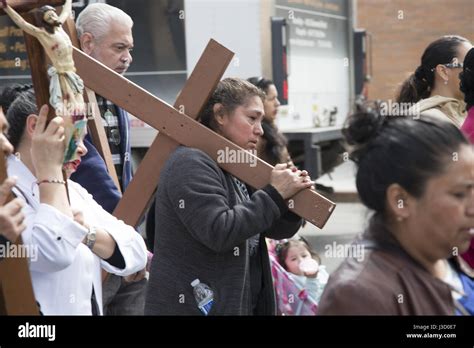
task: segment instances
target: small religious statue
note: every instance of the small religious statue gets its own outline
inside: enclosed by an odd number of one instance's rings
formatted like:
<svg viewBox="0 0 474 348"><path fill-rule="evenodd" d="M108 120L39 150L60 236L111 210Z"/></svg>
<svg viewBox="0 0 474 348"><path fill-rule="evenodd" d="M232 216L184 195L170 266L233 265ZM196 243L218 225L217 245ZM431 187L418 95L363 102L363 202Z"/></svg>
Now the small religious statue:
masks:
<svg viewBox="0 0 474 348"><path fill-rule="evenodd" d="M52 6L44 6L36 10L37 22L42 24L37 27L27 22L12 8L7 4L7 0L0 0L0 6L22 30L38 39L53 64L47 71L50 78L50 104L56 111L56 115L63 117L66 134L67 147L64 160L65 170L74 165L77 159L75 155L78 141L83 138L87 125L85 105L83 98L83 91L84 87L82 79L77 75L73 59L73 45L67 33L63 30L62 25L72 13L72 0L67 0L59 17Z"/></svg>

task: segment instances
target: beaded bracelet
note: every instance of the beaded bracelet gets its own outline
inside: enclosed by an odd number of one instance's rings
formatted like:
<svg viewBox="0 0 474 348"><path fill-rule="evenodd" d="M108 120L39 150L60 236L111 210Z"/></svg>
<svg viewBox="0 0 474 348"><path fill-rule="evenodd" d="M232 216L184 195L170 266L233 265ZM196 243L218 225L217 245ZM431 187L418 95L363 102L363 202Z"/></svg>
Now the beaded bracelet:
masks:
<svg viewBox="0 0 474 348"><path fill-rule="evenodd" d="M45 183L58 184L62 184L66 185L66 182L64 180L56 179L44 179L46 180L37 181L37 185L39 186L41 184Z"/></svg>

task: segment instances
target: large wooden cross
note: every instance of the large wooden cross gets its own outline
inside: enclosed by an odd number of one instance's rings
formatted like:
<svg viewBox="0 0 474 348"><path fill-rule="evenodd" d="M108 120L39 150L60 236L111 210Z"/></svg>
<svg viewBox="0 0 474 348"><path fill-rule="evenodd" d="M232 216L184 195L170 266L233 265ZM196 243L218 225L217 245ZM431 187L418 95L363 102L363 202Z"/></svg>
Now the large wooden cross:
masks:
<svg viewBox="0 0 474 348"><path fill-rule="evenodd" d="M114 103L153 127L160 132L148 151L114 212L115 216L130 225L136 226L145 212L148 205L158 184L161 169L171 153L180 144L201 149L216 161L220 150L227 148L231 150L242 151L241 148L194 120L205 105L220 80L234 54L215 41L211 40L189 78L173 107L154 96L125 78L104 66L77 49L74 50L74 59L78 73L87 87ZM289 209L322 229L334 209L335 204L313 190L307 189L294 196L289 202ZM252 167L244 163L219 163L219 166L256 189L262 188L269 183L273 167L256 157L257 166ZM69 31L74 31L70 20Z"/></svg>
<svg viewBox="0 0 474 348"><path fill-rule="evenodd" d="M195 120L217 85L231 60L234 54L213 40L211 40L178 98L173 107L148 92L75 48L74 57L77 72L84 81L85 86L109 100L158 130L159 134L148 151L123 197L113 214L130 225L135 226L143 215L158 183L160 171L169 156L179 144L200 149L217 161L219 151L226 148L232 151L244 151L240 147L201 124ZM308 189L298 193L288 202L290 210L321 228L325 225L336 205L313 190ZM262 188L270 182L270 177L273 167L256 157L256 166L243 163L218 163L220 167L256 189ZM48 97L44 95L46 81L44 53L37 43L29 42L37 40L26 35L33 80L37 94L38 105L48 104ZM10 5L20 11L38 7L38 5L49 4L56 5L63 4L63 0L52 1L30 0L9 0ZM75 33L73 20L69 20L66 26L70 33ZM97 143L107 149L108 145L98 138ZM40 76L35 78L35 72Z"/></svg>

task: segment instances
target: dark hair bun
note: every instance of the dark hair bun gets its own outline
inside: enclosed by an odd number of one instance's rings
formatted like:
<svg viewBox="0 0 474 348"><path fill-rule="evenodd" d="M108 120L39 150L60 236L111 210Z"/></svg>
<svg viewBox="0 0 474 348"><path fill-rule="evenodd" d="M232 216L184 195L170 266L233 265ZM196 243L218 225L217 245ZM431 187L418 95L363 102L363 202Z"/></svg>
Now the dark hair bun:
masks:
<svg viewBox="0 0 474 348"><path fill-rule="evenodd" d="M383 118L376 109L368 108L357 112L349 117L346 126L343 131L345 137L348 144L358 146L364 146L377 136L383 123Z"/></svg>

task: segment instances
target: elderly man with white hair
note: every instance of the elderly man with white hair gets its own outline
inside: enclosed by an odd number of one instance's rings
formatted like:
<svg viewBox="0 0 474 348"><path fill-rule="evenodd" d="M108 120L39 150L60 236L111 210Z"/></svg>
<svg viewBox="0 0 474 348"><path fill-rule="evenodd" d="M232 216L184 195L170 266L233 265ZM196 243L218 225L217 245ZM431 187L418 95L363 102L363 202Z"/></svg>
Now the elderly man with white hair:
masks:
<svg viewBox="0 0 474 348"><path fill-rule="evenodd" d="M82 51L119 74L125 74L132 61L133 38L132 33L133 22L129 15L120 9L103 3L97 3L87 6L79 15L76 22L76 27ZM101 96L97 95L98 104L111 151L114 165L118 176L122 191L125 190L131 178L131 149L129 139L130 126L127 113L122 109ZM105 163L101 157L88 136L84 141L88 151L77 171L71 178L82 185L104 209L112 213L121 198L121 194L108 173ZM144 311L144 301L146 282L144 270L133 276L125 278L110 274L104 284L103 299L105 315L142 315Z"/></svg>

